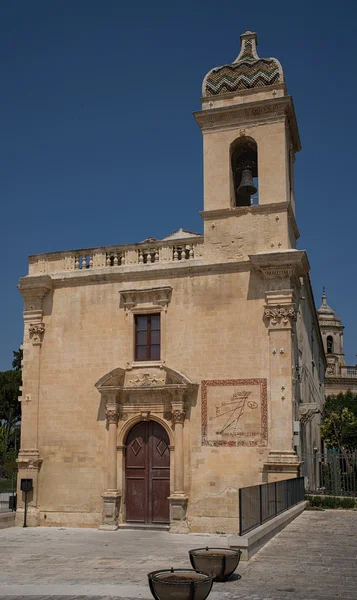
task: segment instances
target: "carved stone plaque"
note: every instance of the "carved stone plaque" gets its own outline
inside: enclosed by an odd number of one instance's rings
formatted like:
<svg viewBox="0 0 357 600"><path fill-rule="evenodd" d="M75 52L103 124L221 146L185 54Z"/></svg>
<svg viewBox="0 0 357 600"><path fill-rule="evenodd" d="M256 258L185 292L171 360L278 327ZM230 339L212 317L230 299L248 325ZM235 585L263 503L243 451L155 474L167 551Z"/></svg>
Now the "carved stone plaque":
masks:
<svg viewBox="0 0 357 600"><path fill-rule="evenodd" d="M204 380L201 385L202 393L202 445L215 446L265 446L267 442L267 386L266 379L241 379L237 380Z"/></svg>

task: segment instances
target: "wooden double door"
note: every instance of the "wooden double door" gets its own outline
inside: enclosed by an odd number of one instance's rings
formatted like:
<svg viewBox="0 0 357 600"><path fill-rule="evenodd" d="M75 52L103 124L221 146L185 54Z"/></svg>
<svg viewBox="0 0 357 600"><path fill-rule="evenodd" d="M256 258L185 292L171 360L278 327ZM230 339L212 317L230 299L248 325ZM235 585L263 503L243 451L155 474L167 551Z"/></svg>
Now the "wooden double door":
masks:
<svg viewBox="0 0 357 600"><path fill-rule="evenodd" d="M146 524L169 524L169 519L170 469L170 454L168 434L160 424L154 421L144 421L134 425L127 435L125 460L126 522Z"/></svg>

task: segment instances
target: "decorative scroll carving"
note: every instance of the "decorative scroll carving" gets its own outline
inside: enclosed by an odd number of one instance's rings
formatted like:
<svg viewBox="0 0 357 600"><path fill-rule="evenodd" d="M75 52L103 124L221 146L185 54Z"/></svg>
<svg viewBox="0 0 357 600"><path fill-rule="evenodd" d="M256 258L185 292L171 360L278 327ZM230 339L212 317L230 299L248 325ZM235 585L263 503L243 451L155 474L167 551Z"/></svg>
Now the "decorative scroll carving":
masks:
<svg viewBox="0 0 357 600"><path fill-rule="evenodd" d="M113 424L117 424L119 419L119 407L115 404L108 404L110 405L106 405L106 416L108 425Z"/></svg>
<svg viewBox="0 0 357 600"><path fill-rule="evenodd" d="M260 268L265 278L269 279L284 278L291 278L294 274L296 269L295 265L287 265L279 267L276 266L272 267L266 267Z"/></svg>
<svg viewBox="0 0 357 600"><path fill-rule="evenodd" d="M333 363L329 363L326 370L326 375L335 375L336 373L336 365Z"/></svg>
<svg viewBox="0 0 357 600"><path fill-rule="evenodd" d="M264 318L269 319L271 325L276 325L282 322L282 323L286 324L295 320L297 315L294 306L287 306L285 307L266 307L264 311Z"/></svg>
<svg viewBox="0 0 357 600"><path fill-rule="evenodd" d="M42 341L45 330L45 323L41 322L40 323L32 324L29 325L29 333L33 343L41 343Z"/></svg>
<svg viewBox="0 0 357 600"><path fill-rule="evenodd" d="M148 373L143 373L141 377L137 377L136 379L132 379L128 382L134 387L147 387L160 386L165 384L165 380L160 378L156 378L155 376L152 376Z"/></svg>
<svg viewBox="0 0 357 600"><path fill-rule="evenodd" d="M174 424L179 423L183 424L185 419L185 412L184 410L176 409L172 411L172 420Z"/></svg>
<svg viewBox="0 0 357 600"><path fill-rule="evenodd" d="M29 329L29 333L32 335L43 335L45 331L45 323L40 323L36 324L30 324Z"/></svg>
<svg viewBox="0 0 357 600"><path fill-rule="evenodd" d="M172 290L172 286L164 286L160 287L157 287L142 289L122 290L119 292L123 302L123 305L126 310L130 310L138 304L141 303L151 304L155 306L160 306L166 310L171 298Z"/></svg>
<svg viewBox="0 0 357 600"><path fill-rule="evenodd" d="M321 412L317 405L310 403L306 403L308 404L304 404L299 407L299 418L300 422L304 424L308 423L312 419L315 414L319 414Z"/></svg>

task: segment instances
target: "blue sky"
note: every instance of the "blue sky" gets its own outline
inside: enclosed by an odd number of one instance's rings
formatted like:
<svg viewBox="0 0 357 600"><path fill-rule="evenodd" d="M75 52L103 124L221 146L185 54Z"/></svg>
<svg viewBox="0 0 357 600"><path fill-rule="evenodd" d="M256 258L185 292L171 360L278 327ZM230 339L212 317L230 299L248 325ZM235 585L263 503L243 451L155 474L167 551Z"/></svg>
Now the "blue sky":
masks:
<svg viewBox="0 0 357 600"><path fill-rule="evenodd" d="M0 149L1 226L0 255L2 259L0 307L2 318L0 369L11 367L12 353L22 341L22 299L16 287L19 277L26 275L28 254L66 249L135 242L150 236L161 237L180 227L202 232L202 220L198 213L203 207L202 182L202 135L191 114L200 108L201 81L210 68L233 60L239 52L239 35L247 29L257 31L259 56L276 56L283 65L289 92L293 95L303 148L296 160L297 219L301 234L298 247L308 250L316 302L319 307L322 285L326 286L329 304L337 311L345 326L345 348L349 364L355 364L357 348L356 295L356 234L357 200L353 185L356 162L356 48L355 43L356 3L331 1L298 2L186 1L177 3L162 1L124 3L119 0L7 0L0 3L0 47L2 90L0 97L1 144Z"/></svg>

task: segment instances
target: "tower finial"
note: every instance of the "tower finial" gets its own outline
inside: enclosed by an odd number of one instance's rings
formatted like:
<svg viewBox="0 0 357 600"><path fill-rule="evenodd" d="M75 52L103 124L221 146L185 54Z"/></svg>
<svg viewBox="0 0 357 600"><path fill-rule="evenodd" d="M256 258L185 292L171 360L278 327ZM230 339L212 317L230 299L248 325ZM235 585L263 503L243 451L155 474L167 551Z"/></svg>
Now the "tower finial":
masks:
<svg viewBox="0 0 357 600"><path fill-rule="evenodd" d="M322 298L322 304L325 305L327 304L326 299L326 291L325 286L323 286L322 291L323 291Z"/></svg>

